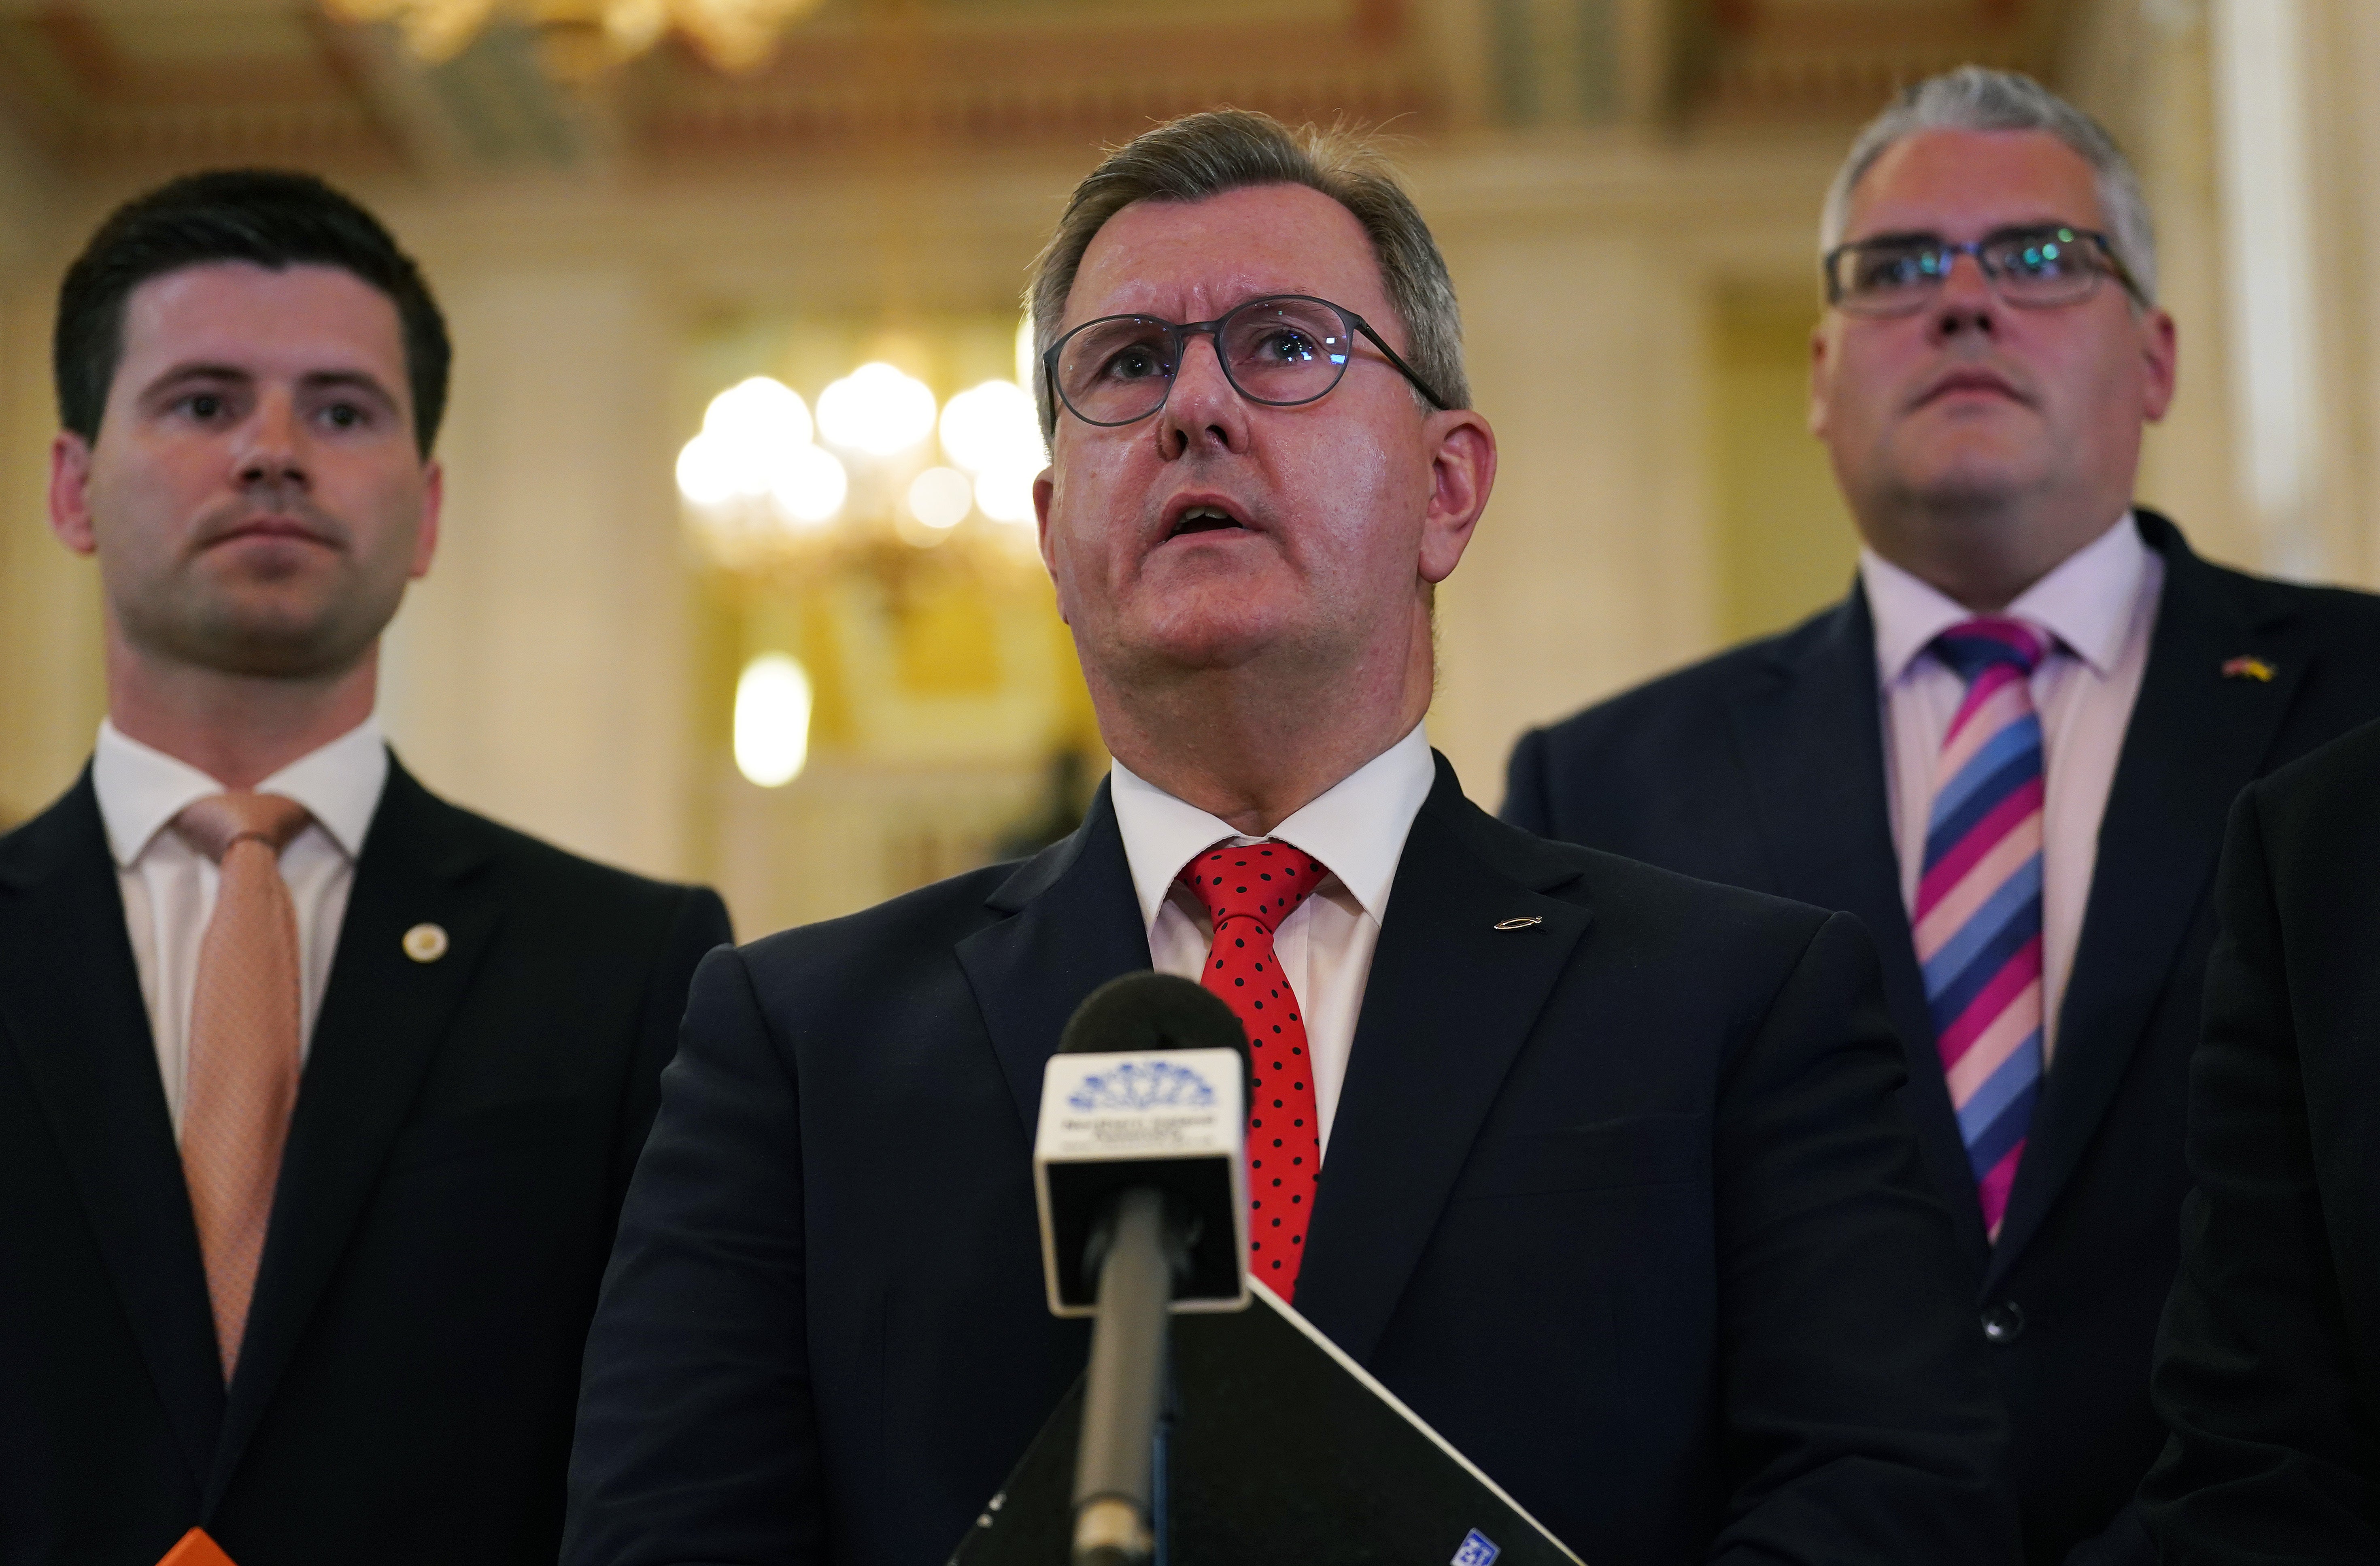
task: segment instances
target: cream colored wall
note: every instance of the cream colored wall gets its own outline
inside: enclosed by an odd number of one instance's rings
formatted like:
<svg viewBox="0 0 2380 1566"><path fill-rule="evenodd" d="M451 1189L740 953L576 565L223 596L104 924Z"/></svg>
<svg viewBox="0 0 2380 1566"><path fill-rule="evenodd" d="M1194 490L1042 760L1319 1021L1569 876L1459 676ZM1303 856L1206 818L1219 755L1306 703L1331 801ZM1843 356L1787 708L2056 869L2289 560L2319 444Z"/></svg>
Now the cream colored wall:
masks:
<svg viewBox="0 0 2380 1566"><path fill-rule="evenodd" d="M104 704L97 658L99 606L95 570L58 547L46 529L47 453L55 425L48 367L55 261L53 192L24 149L0 136L0 824L32 814L69 783L87 752Z"/></svg>
<svg viewBox="0 0 2380 1566"><path fill-rule="evenodd" d="M447 502L432 573L412 589L389 638L381 711L395 746L431 785L575 850L659 875L691 871L686 839L692 777L686 573L678 545L662 376L672 344L647 282L633 266L470 261L434 273L458 350L452 405L442 443Z"/></svg>
<svg viewBox="0 0 2380 1566"><path fill-rule="evenodd" d="M1818 306L1814 274L1790 288L1740 286L1723 290L1715 303L1712 469L1721 637L1730 642L1780 630L1842 597L1855 566L1858 540L1824 448L1807 428L1811 333Z"/></svg>
<svg viewBox="0 0 2380 1566"><path fill-rule="evenodd" d="M1503 467L1477 540L1440 596L1440 686L1430 731L1476 799L1492 806L1501 798L1503 762L1517 734L1716 647L1725 614L1715 526L1713 333L1715 299L1736 280L1805 276L1814 210L1833 151L1813 143L1681 150L1621 138L1526 142L1415 162L1415 181L1463 297L1475 400L1500 433Z"/></svg>

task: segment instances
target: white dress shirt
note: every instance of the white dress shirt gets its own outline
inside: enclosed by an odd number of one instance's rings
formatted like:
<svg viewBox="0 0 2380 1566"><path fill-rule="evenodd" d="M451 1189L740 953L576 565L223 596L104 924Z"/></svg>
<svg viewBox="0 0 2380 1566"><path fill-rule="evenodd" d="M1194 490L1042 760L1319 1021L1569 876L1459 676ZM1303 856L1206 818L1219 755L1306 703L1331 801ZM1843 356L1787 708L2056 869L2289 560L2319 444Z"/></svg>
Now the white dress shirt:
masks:
<svg viewBox="0 0 2380 1566"><path fill-rule="evenodd" d="M1330 872L1274 933L1281 970L1303 1005L1313 1067L1320 1142L1327 1152L1372 959L1406 836L1435 780L1435 766L1424 728L1417 724L1405 737L1288 818L1268 835L1313 856ZM1175 879L1196 856L1219 843L1238 845L1258 841L1137 777L1120 762L1112 768L1111 795L1156 970L1197 981L1213 938L1207 908Z"/></svg>
<svg viewBox="0 0 2380 1566"><path fill-rule="evenodd" d="M91 763L94 789L117 871L128 929L166 1098L177 1138L181 1130L188 1061L188 1034L200 947L218 893L219 868L169 828L181 810L200 799L225 792L225 785L187 763L132 739L103 720ZM390 760L376 719L370 719L261 782L255 791L291 798L307 808L313 819L284 850L278 864L293 897L299 942L301 991L301 1050L310 1047L353 880L354 865L386 781Z"/></svg>
<svg viewBox="0 0 2380 1566"><path fill-rule="evenodd" d="M2069 557L2002 612L2048 635L2051 648L2029 683L2043 734L2045 779L2043 909L2045 1068L2055 1053L2062 999L2071 970L2093 879L2101 821L2145 667L2164 577L2164 561L2144 543L2129 512L2098 539ZM1886 747L1886 783L1904 904L1913 916L1938 754L1966 689L1958 673L1926 649L1935 637L1973 613L1908 572L1863 549L1859 567L1875 625Z"/></svg>

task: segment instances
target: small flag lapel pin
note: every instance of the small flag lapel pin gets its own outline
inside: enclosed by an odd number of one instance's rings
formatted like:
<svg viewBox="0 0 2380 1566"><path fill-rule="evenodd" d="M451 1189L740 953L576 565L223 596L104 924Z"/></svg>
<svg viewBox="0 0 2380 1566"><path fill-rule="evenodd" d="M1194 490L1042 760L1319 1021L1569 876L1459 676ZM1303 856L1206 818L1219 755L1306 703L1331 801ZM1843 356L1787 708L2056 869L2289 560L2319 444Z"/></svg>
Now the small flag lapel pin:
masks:
<svg viewBox="0 0 2380 1566"><path fill-rule="evenodd" d="M2262 683L2270 683L2277 673L2272 664L2257 657L2243 655L2228 659L2222 663L2220 670L2222 677L2235 679L2250 679Z"/></svg>

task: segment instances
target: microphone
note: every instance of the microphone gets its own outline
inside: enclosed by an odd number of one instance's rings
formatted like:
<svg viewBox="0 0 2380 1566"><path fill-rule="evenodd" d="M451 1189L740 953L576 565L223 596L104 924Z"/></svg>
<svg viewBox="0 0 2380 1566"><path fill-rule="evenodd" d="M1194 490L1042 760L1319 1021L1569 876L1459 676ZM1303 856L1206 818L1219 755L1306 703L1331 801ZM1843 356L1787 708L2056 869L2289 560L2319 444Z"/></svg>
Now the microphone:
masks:
<svg viewBox="0 0 2380 1566"><path fill-rule="evenodd" d="M1150 1559L1159 1524L1154 1447L1164 1383L1169 1311L1232 1311L1246 1308L1245 1085L1252 1066L1239 1020L1222 1001L1187 979L1145 971L1108 982L1086 1000L1070 1020L1046 1069L1035 1149L1035 1178L1049 1306L1058 1317L1095 1317L1075 1488L1074 1566L1126 1566Z"/></svg>

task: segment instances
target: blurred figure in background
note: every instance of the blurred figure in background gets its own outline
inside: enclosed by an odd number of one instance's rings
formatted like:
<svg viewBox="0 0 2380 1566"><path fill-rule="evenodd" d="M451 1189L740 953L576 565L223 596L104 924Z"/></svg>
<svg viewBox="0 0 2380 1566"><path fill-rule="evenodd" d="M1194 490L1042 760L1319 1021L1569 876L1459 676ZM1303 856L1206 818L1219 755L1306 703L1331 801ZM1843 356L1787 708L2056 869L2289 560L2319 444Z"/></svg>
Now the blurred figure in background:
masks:
<svg viewBox="0 0 2380 1566"><path fill-rule="evenodd" d="M2380 712L2380 599L2281 585L2205 564L2168 519L2131 504L2143 426L2163 417L2176 384L2175 326L2157 306L2151 220L2131 168L2097 124L2026 77L1970 67L1916 85L1860 134L1827 197L1821 233L1827 307L1813 338L1811 415L1865 545L1851 596L1815 619L1605 702L1517 745L1503 813L1530 830L1857 915L1877 937L1912 1076L1903 1097L1961 1228L1961 1270L2013 1417L2015 1474L2034 1566L2140 1548L2127 1501L2165 1439L2148 1392L2151 1341L2176 1267L2187 1074L2214 921L2208 892L2228 807L2245 783Z"/></svg>
<svg viewBox="0 0 2380 1566"><path fill-rule="evenodd" d="M2222 927L2207 974L2205 1035L2192 1069L2191 1195L2185 1200L2181 1269L2161 1332L2153 1391L2172 1439L2142 1489L2142 1512L2169 1566L2248 1566L2252 1562L2370 1562L2380 1554L2380 726L2367 726L2250 788L2233 809L2216 898Z"/></svg>
<svg viewBox="0 0 2380 1566"><path fill-rule="evenodd" d="M199 1524L243 1566L329 1562L549 1562L555 1555L578 1362L601 1269L697 960L730 934L717 897L594 866L438 800L395 763L373 718L379 635L433 553L442 482L431 454L450 363L444 324L419 274L370 214L309 176L237 171L184 177L117 211L68 271L58 303L51 522L59 540L100 566L109 707L91 765L63 799L0 842L0 1560L147 1566Z"/></svg>

